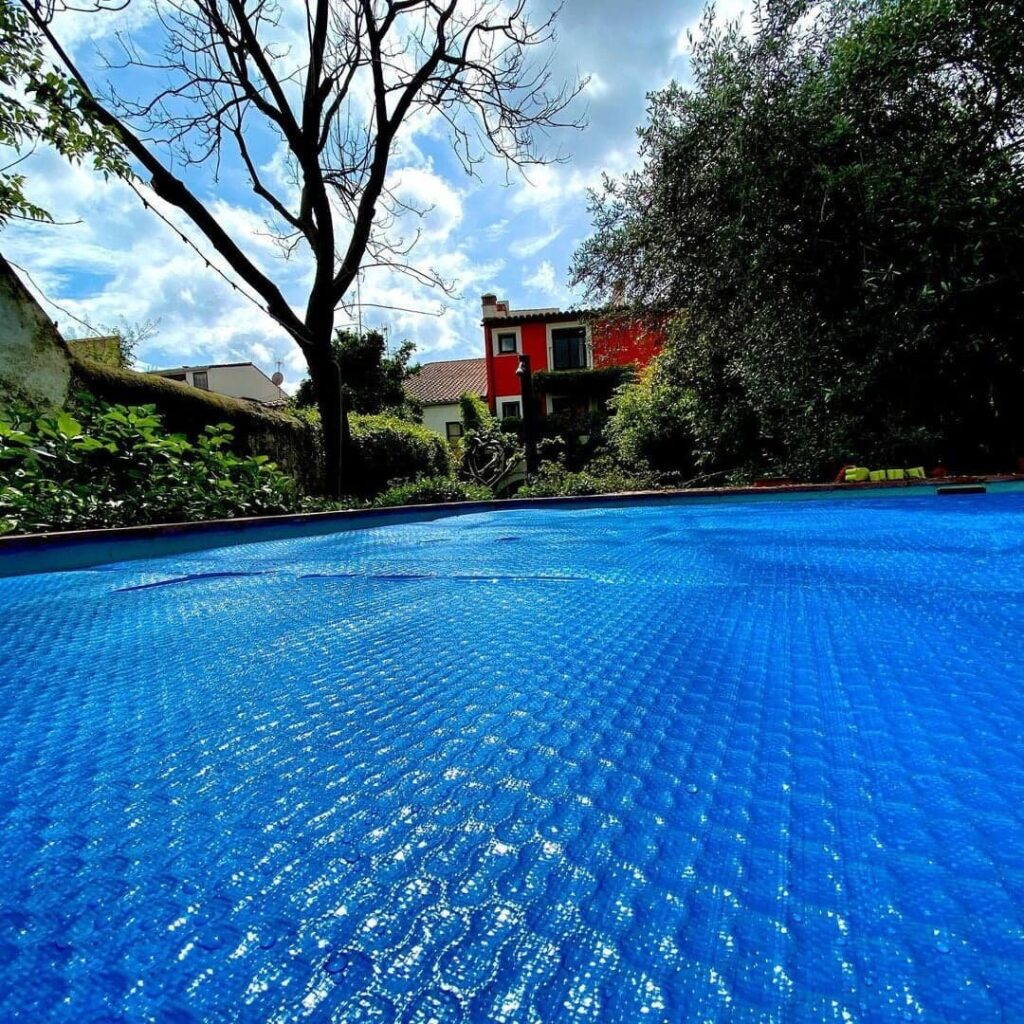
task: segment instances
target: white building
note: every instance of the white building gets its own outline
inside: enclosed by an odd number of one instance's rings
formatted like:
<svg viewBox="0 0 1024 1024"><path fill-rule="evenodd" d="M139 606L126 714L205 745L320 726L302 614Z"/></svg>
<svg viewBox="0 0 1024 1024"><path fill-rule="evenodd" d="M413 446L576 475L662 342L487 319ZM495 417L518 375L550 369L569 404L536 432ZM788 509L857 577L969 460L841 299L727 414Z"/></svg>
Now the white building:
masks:
<svg viewBox="0 0 1024 1024"><path fill-rule="evenodd" d="M417 372L409 376L404 383L406 393L410 399L418 403L423 408L423 425L451 441L462 435L461 413L458 400L466 393L475 394L487 401L487 379L486 360L482 358L466 359L441 361L423 364Z"/></svg>
<svg viewBox="0 0 1024 1024"><path fill-rule="evenodd" d="M186 383L198 388L241 399L246 399L264 404L279 404L287 401L289 396L279 386L280 374L275 374L273 379L267 376L261 369L251 362L199 365L147 371L151 374Z"/></svg>

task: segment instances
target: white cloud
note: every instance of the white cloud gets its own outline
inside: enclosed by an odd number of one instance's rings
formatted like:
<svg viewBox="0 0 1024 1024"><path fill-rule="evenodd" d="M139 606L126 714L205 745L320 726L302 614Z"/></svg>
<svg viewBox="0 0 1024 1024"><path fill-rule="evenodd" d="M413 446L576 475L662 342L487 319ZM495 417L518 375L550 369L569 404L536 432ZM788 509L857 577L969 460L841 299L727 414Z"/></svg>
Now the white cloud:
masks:
<svg viewBox="0 0 1024 1024"><path fill-rule="evenodd" d="M455 284L457 297L451 299L389 268L367 269L360 286L363 326L389 326L392 340L413 339L422 358L481 353L479 295L493 289L518 305L572 301L557 268L566 267L574 242L589 233L585 191L600 184L601 171L619 175L635 162L634 124L643 117L644 95L668 76L679 0L652 0L643 17L611 0L566 5L554 67L596 67L584 97L592 102L590 131L551 134L550 149L568 154L572 162L536 167L507 183L501 164L482 165L479 179L467 178L451 152L445 120L427 111L403 127L392 155L390 183L410 205L430 212L405 215L397 229L409 239L419 227L421 238L410 259L417 267L434 269ZM289 386L305 375L302 352L266 314L233 291L121 184L104 182L86 167L69 167L53 155L41 153L26 164L31 195L62 219L82 218L72 227L14 225L3 236L3 251L28 268L50 298L97 325L159 319L161 332L143 348L139 360L150 365L251 358L270 373L281 359ZM299 309L304 305L312 263L305 247L286 262L266 234L260 202L238 186L238 166L228 158L220 184L186 170L188 183L211 199L217 217ZM138 27L112 15L68 24L83 55L117 28ZM266 144L259 154L270 182L296 200L283 149ZM305 31L300 5L283 5L280 33L302 51ZM168 217L198 241L198 232L170 211ZM151 8L140 0L128 8L136 19ZM338 323L355 319L351 310L338 310ZM355 117L366 98L356 89ZM688 0L683 19L695 13L696 2ZM441 317L401 310L436 312L444 305ZM143 41L157 42L155 28ZM723 0L723 11L738 1Z"/></svg>
<svg viewBox="0 0 1024 1024"><path fill-rule="evenodd" d="M741 31L748 33L752 30L753 0L716 0L715 5L716 18L719 24L738 22ZM699 11L695 17L678 33L675 44L674 57L688 57L692 48L692 41L700 40L702 33L703 11Z"/></svg>
<svg viewBox="0 0 1024 1024"><path fill-rule="evenodd" d="M533 210L542 214L549 220L560 221L564 207L568 204L583 208L587 190L600 188L603 174L619 175L633 165L635 159L631 151L621 148L611 147L603 154L599 163L585 168L562 163L547 164L531 169L526 179L515 190L511 202L512 208L521 211Z"/></svg>
<svg viewBox="0 0 1024 1024"><path fill-rule="evenodd" d="M444 242L463 221L463 198L459 191L437 173L428 162L427 166L419 167L403 166L390 177L389 186L399 200L410 208L399 217L402 227L411 227L420 231L422 239L432 242Z"/></svg>
<svg viewBox="0 0 1024 1024"><path fill-rule="evenodd" d="M103 41L112 41L114 33L134 33L142 29L157 17L153 5L146 3L130 3L122 6L121 10L91 11L86 9L78 10L57 10L53 24L55 34L65 48L77 55Z"/></svg>
<svg viewBox="0 0 1024 1024"><path fill-rule="evenodd" d="M511 244L508 249L514 257L521 258L529 258L544 250L562 234L563 228L558 227L553 230L542 235L525 238Z"/></svg>
<svg viewBox="0 0 1024 1024"><path fill-rule="evenodd" d="M507 231L510 224L510 219L503 219L489 225L484 231L483 234L486 239L490 241L496 240L504 235Z"/></svg>
<svg viewBox="0 0 1024 1024"><path fill-rule="evenodd" d="M610 86L607 80L596 71L592 71L583 76L587 81L584 93L591 98L599 98L605 96L610 91Z"/></svg>
<svg viewBox="0 0 1024 1024"><path fill-rule="evenodd" d="M538 266L533 274L523 278L523 283L528 286L553 295L561 287L556 280L555 268L551 262L545 260Z"/></svg>

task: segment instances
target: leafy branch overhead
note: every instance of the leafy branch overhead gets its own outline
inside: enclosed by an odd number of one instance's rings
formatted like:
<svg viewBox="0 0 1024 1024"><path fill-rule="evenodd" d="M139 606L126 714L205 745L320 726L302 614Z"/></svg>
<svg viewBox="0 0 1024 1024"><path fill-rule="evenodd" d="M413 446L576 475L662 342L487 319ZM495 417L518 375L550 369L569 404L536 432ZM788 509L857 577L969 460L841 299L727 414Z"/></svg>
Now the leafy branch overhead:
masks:
<svg viewBox="0 0 1024 1024"><path fill-rule="evenodd" d="M89 158L95 169L105 175L127 176L130 172L125 153L115 133L104 127L89 109L80 85L70 75L44 60L42 36L32 25L25 10L10 0L0 0L0 144L15 151L16 158L0 171L0 228L12 218L45 221L51 220L51 214L27 196L25 176L16 169L24 157L39 143L51 146L68 159L77 163Z"/></svg>

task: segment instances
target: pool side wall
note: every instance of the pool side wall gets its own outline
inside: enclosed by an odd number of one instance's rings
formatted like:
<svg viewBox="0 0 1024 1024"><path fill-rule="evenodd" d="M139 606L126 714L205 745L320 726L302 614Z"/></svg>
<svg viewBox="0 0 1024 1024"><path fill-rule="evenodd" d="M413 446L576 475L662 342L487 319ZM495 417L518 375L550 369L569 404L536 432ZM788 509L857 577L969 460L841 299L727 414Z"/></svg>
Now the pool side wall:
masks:
<svg viewBox="0 0 1024 1024"><path fill-rule="evenodd" d="M956 486L956 478L935 481L846 484L820 484L649 491L575 497L507 499L326 512L23 535L0 538L0 576L65 571L154 556L153 541L160 540L159 556L240 544L321 535L353 529L371 528L401 522L430 521L469 513L532 508L592 508L638 504L666 504L682 501L785 497L899 495L928 493L938 486ZM984 483L1002 485L999 490L1024 488L1024 477L986 477Z"/></svg>

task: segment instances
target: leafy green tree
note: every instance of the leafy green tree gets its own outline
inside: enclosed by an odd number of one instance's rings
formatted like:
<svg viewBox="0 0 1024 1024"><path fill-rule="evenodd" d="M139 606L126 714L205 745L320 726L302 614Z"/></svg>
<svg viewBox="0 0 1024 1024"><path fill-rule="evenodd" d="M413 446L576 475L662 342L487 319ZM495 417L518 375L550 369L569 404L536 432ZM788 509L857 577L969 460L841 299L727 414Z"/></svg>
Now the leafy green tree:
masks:
<svg viewBox="0 0 1024 1024"><path fill-rule="evenodd" d="M409 365L416 345L409 341L403 341L394 354L388 355L385 336L379 331L371 330L361 334L346 330L338 330L335 334L333 345L335 357L340 368L346 410L354 413L375 414L390 410L401 410L408 405L403 385L405 380L417 367ZM301 407L317 405L316 391L311 379L305 379L298 387L295 397L296 404Z"/></svg>
<svg viewBox="0 0 1024 1024"><path fill-rule="evenodd" d="M1020 0L766 0L754 11L752 35L708 16L693 50L693 86L672 85L650 97L649 121L640 131L641 168L594 196L595 234L577 253L573 275L597 294L610 294L619 283L637 305L686 310L670 327L668 351L656 371L662 383L687 396L686 418L700 466L820 477L848 458L918 461L941 457L965 467L1005 466L1024 446L1024 351L1019 341L1024 323L1024 22Z"/></svg>
<svg viewBox="0 0 1024 1024"><path fill-rule="evenodd" d="M101 126L83 102L83 95L77 83L65 73L48 65L43 56L41 35L33 28L25 9L10 0L0 0L0 146L10 147L16 158L0 171L0 228L12 218L50 222L51 215L25 195L25 176L15 169L27 153L38 143L49 145L76 164L89 156L95 168L104 174L128 175L129 171L123 150L116 134Z"/></svg>

